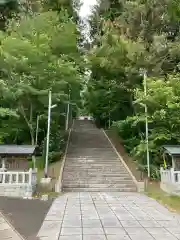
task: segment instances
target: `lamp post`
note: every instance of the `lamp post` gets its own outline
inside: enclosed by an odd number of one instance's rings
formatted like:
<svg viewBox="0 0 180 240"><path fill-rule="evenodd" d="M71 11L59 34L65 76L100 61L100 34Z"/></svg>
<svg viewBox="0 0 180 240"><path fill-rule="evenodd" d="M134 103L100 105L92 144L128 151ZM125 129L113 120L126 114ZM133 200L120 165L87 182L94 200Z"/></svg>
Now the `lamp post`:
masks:
<svg viewBox="0 0 180 240"><path fill-rule="evenodd" d="M148 117L147 106L146 104L144 105L145 109L145 121L146 137L146 150L147 162L148 178L150 178L150 167L149 152L149 143L148 128ZM147 95L147 75L145 71L143 76L144 80L144 94L146 98Z"/></svg>
<svg viewBox="0 0 180 240"><path fill-rule="evenodd" d="M66 116L66 127L65 128L67 132L69 125L69 118L70 104L70 90L69 88L68 99L67 111Z"/></svg>
<svg viewBox="0 0 180 240"><path fill-rule="evenodd" d="M149 149L149 140L148 131L149 133L148 126L148 116L147 105L145 104L141 104L144 106L145 112L145 127L146 143L146 154L147 166L148 178L150 178L150 164ZM140 75L143 75L143 79L144 93L145 98L147 95L147 73L145 69L140 69Z"/></svg>
<svg viewBox="0 0 180 240"><path fill-rule="evenodd" d="M58 104L52 105L52 94L50 90L49 92L49 97L48 112L48 118L47 133L46 148L46 152L45 165L45 169L44 174L45 172L45 178L49 177L48 176L48 164L49 148L49 142L50 130L51 114L51 109L55 108L57 105Z"/></svg>

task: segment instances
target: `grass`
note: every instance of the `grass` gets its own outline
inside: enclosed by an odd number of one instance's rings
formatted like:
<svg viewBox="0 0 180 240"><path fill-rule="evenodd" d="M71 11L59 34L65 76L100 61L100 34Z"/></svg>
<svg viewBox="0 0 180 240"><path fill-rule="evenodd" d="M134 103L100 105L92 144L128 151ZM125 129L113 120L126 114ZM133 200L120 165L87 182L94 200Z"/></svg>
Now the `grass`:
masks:
<svg viewBox="0 0 180 240"><path fill-rule="evenodd" d="M171 211L180 213L180 197L175 195L171 195L166 193L160 189L160 187L159 182L152 182L148 184L147 190L145 194L146 194L150 197L157 200L160 203L166 207Z"/></svg>
<svg viewBox="0 0 180 240"><path fill-rule="evenodd" d="M56 193L55 190L55 185L57 181L59 178L60 170L62 161L60 160L56 162L50 164L48 168L48 176L52 179L50 184L48 186L44 187L40 185L40 180L44 175L44 169L41 168L39 169L38 170L37 178L38 182L37 190L38 194L36 195L40 196L46 194L50 197L53 198L54 198L60 195L58 194L60 193Z"/></svg>
<svg viewBox="0 0 180 240"><path fill-rule="evenodd" d="M58 180L60 171L61 164L61 160L50 164L48 168L48 176L52 178L52 180ZM37 178L38 176L38 181L40 181L40 180L44 175L44 169L40 169L42 168L38 169L38 174Z"/></svg>

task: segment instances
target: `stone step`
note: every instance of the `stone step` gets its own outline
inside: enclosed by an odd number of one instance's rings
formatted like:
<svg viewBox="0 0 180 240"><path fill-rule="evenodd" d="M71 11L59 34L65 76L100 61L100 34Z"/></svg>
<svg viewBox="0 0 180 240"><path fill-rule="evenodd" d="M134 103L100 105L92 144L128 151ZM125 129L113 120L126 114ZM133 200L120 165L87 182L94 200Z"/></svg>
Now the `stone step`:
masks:
<svg viewBox="0 0 180 240"><path fill-rule="evenodd" d="M132 179L127 177L121 178L120 177L118 178L107 177L101 178L81 178L83 177L79 178L77 175L76 177L72 176L73 177L64 177L63 180L64 182L67 181L71 182L73 180L79 182L79 181L90 182L90 181L93 182L101 182L103 183L107 181L110 182L114 181L115 182L120 182L127 181L125 182L129 181L132 182Z"/></svg>
<svg viewBox="0 0 180 240"><path fill-rule="evenodd" d="M111 173L105 174L104 172L100 173L96 174L98 173L88 173L88 174L87 176L87 172L82 173L82 172L78 174L79 173L73 172L65 172L64 170L63 177L68 177L73 176L74 178L76 177L80 178L78 177L88 178L86 177L91 178L115 178L113 179L118 178L130 177L128 173L124 174L123 174L117 173L119 174Z"/></svg>
<svg viewBox="0 0 180 240"><path fill-rule="evenodd" d="M64 172L65 171L69 174L71 174L75 172L76 172L76 175L79 175L88 174L88 176L95 175L95 176L99 175L98 176L103 174L104 176L109 175L116 174L120 176L125 176L129 174L126 171L122 172L124 171L112 170L111 171L109 170L106 171L102 169L97 170L99 169L88 169L90 170L85 169L81 170L77 168L76 170L75 168L70 170L71 169L64 168Z"/></svg>
<svg viewBox="0 0 180 240"><path fill-rule="evenodd" d="M121 164L121 163L120 159L116 158L95 157L87 157L85 156L80 158L76 157L72 158L68 156L66 156L66 160L69 162L73 163L74 161L75 163L78 162L83 161L88 163L92 163L90 162L95 163L104 162L110 164L113 162L117 162Z"/></svg>
<svg viewBox="0 0 180 240"><path fill-rule="evenodd" d="M72 191L81 192L88 191L95 192L99 191L104 192L113 191L111 192L120 191L136 191L136 187L129 173L125 167L112 147L108 140L105 136L102 130L96 128L96 127L92 122L86 121L74 121L74 128L71 133L69 145L65 163L62 182L64 191Z"/></svg>
<svg viewBox="0 0 180 240"><path fill-rule="evenodd" d="M106 159L108 160L104 159L73 159L73 160L68 158L67 156L66 163L69 164L82 164L80 165L84 164L93 165L104 164L108 165L115 164L122 165L123 167L122 161L121 163L119 159L112 160Z"/></svg>
<svg viewBox="0 0 180 240"><path fill-rule="evenodd" d="M95 166L95 167L98 166L96 167L102 166L113 167L119 166L120 167L125 167L123 166L125 165L120 162L116 161L112 162L102 161L97 161L91 160L87 161L81 160L75 162L75 161L72 162L67 160L67 162L65 162L65 165L74 166L90 166L88 167Z"/></svg>
<svg viewBox="0 0 180 240"><path fill-rule="evenodd" d="M117 189L124 188L133 188L133 184L122 184L124 183L120 184L113 183L109 184L93 184L85 183L87 184L83 183L85 184L76 183L66 184L68 183L63 183L63 187L66 188L105 188L103 189L108 188L106 189L111 188L119 188Z"/></svg>
<svg viewBox="0 0 180 240"><path fill-rule="evenodd" d="M105 188L69 188L71 187L66 188L68 187L64 188L63 186L63 192L135 192L137 191L136 187L130 188L107 188L109 189Z"/></svg>
<svg viewBox="0 0 180 240"><path fill-rule="evenodd" d="M97 158L108 159L118 159L117 155L113 154L106 154L94 153L90 153L90 154L84 151L85 152L81 151L78 153L79 152L75 153L73 152L72 154L68 152L67 155L67 157L72 158L87 158L87 159L89 158L94 159L92 158L99 159Z"/></svg>
<svg viewBox="0 0 180 240"><path fill-rule="evenodd" d="M79 185L84 184L93 184L91 185L98 184L113 184L111 183L116 184L124 184L127 185L125 184L129 185L128 184L132 185L133 183L133 181L131 180L119 180L115 181L107 180L98 180L94 181L93 179L93 181L89 179L87 180L82 181L84 180L82 179L73 181L73 184L71 180L65 180L64 178L63 183L63 185L69 185L74 184L72 185L76 184L75 185L79 184L77 185L81 184Z"/></svg>
<svg viewBox="0 0 180 240"><path fill-rule="evenodd" d="M74 168L76 168L80 170L84 170L82 169L89 170L106 170L113 171L111 170L126 171L128 170L124 169L126 168L120 165L119 167L119 164L110 165L108 166L104 164L105 165L98 165L94 166L96 165L82 164L77 165L75 164L65 164L65 167L68 171L68 169L70 170Z"/></svg>

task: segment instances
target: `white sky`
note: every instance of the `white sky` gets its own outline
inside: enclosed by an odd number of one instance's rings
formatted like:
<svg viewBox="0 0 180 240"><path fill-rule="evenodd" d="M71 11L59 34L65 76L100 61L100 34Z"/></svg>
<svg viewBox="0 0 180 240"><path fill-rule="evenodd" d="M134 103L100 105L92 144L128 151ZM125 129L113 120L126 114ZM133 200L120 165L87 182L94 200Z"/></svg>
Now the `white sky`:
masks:
<svg viewBox="0 0 180 240"><path fill-rule="evenodd" d="M95 4L96 6L97 0L82 0L83 4L80 11L80 15L82 18L86 18L90 15L91 11L91 9Z"/></svg>

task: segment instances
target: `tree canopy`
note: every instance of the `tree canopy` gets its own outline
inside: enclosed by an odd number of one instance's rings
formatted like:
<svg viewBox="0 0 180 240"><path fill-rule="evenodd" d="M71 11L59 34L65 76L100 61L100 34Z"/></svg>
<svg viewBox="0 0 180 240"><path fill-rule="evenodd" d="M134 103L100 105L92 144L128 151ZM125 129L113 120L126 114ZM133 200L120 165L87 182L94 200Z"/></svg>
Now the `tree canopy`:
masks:
<svg viewBox="0 0 180 240"><path fill-rule="evenodd" d="M52 144L56 144L57 148L60 148L62 133L65 129L65 122L68 102L70 103L72 115L76 113L80 102L80 93L82 82L83 62L83 58L78 48L78 44L79 33L77 29L76 21L69 12L71 8L69 4L64 6L65 0L58 9L54 5L52 7L45 2L37 12L20 13L11 21L10 21L4 32L0 32L0 64L1 68L0 73L0 97L1 101L0 116L0 138L2 143L27 143L36 144L35 139L37 123L37 119L39 119L39 127L38 144L43 147L44 142L46 138L48 98L48 91L52 90L52 103L58 106L52 110L52 126L51 133ZM55 140L55 137L60 138Z"/></svg>
<svg viewBox="0 0 180 240"><path fill-rule="evenodd" d="M180 18L180 3L176 0L129 0L122 1L118 0L101 0L99 6L95 8L90 20L92 41L90 50L87 55L88 63L91 70L91 75L87 84L86 99L85 105L101 126L114 126L121 137L124 141L124 145L138 163L146 169L145 127L145 121L144 104L147 104L148 108L149 134L152 174L155 178L157 174L157 168L163 162L159 155L160 146L164 144L180 143L178 127L179 125L179 74L180 54L179 50L180 38L179 24ZM147 83L148 93L146 99L144 95L142 70L147 72L148 78Z"/></svg>

